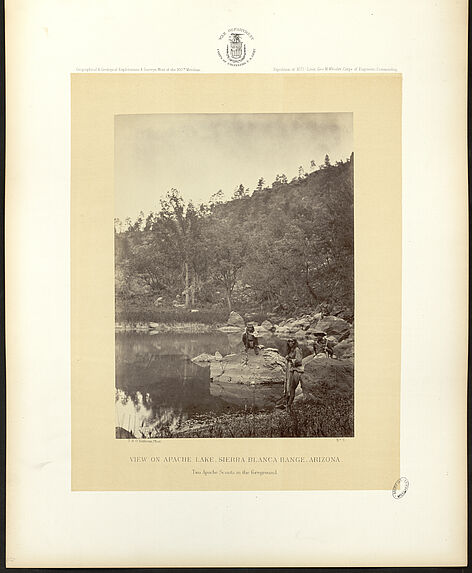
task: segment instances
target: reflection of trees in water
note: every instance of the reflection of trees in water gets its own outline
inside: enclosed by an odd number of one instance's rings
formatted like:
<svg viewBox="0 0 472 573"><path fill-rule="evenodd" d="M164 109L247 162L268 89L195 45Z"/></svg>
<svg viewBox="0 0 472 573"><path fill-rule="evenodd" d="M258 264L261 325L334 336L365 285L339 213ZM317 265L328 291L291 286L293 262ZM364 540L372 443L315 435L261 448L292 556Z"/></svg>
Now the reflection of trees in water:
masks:
<svg viewBox="0 0 472 573"><path fill-rule="evenodd" d="M166 431L174 432L176 428L187 419L187 415L181 410L170 407L154 406L150 395L143 396L139 391L132 394L128 394L122 390L116 390L115 394L116 426L123 428L137 437L148 437L160 435Z"/></svg>
<svg viewBox="0 0 472 573"><path fill-rule="evenodd" d="M117 411L117 424L127 429L131 426L130 431L141 426L174 424L176 419L181 420L194 413L212 410L221 410L221 401L215 401L210 392L209 368L203 368L192 363L190 359L204 351L215 350L216 345L222 353L229 353L229 347L226 335L220 333L200 334L187 334L164 333L153 336L143 333L118 333L116 337L116 387L122 391L118 399L123 407ZM122 424L118 424L118 418L122 420L127 417ZM136 417L132 408L136 410Z"/></svg>
<svg viewBox="0 0 472 573"><path fill-rule="evenodd" d="M223 354L227 354L230 349L228 338L226 334L217 332L213 333L192 334L176 333L161 333L151 336L147 333L129 332L117 332L115 338L115 351L117 363L125 361L136 361L150 355L178 355L192 358L198 354L204 352L210 352L214 353L217 350Z"/></svg>
<svg viewBox="0 0 472 573"><path fill-rule="evenodd" d="M184 356L190 359L204 352L213 354L217 351L223 355L243 350L242 332L231 333L227 334L219 332L196 334L162 333L151 336L147 333L131 332L117 332L115 340L116 363L141 361L146 362L150 356ZM285 342L273 336L259 337L260 342L266 346L275 347L282 351L285 347Z"/></svg>
<svg viewBox="0 0 472 573"><path fill-rule="evenodd" d="M223 355L243 351L242 333L226 334L218 332L213 333L193 334L160 333L152 336L146 333L128 332L116 333L116 385L117 389L116 402L116 424L136 434L139 428L158 427L166 428L187 418L207 411L222 412L234 408L221 398L210 395L210 369L192 363L190 359L204 352L214 354L217 350ZM285 352L285 342L273 337L260 337L260 343L267 347L277 347L281 352Z"/></svg>
<svg viewBox="0 0 472 573"><path fill-rule="evenodd" d="M117 389L115 392L115 412L116 426L121 427L131 432L136 436L136 430L152 417L151 399L149 395L143 396L142 392L137 392L132 395L128 394L122 390Z"/></svg>

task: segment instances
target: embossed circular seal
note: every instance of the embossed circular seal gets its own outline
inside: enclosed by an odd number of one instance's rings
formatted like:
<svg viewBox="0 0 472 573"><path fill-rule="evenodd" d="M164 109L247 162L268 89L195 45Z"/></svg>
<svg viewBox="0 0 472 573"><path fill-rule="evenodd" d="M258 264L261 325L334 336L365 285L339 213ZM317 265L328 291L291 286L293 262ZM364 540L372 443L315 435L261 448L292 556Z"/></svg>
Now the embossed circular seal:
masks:
<svg viewBox="0 0 472 573"><path fill-rule="evenodd" d="M243 28L231 28L221 34L218 39L219 45L217 52L222 61L232 66L241 66L247 64L254 56L256 51L254 47L254 38L251 33Z"/></svg>
<svg viewBox="0 0 472 573"><path fill-rule="evenodd" d="M406 493L408 490L409 486L409 482L407 478L403 477L400 477L395 483L392 489L392 495L395 499L399 499L403 497Z"/></svg>

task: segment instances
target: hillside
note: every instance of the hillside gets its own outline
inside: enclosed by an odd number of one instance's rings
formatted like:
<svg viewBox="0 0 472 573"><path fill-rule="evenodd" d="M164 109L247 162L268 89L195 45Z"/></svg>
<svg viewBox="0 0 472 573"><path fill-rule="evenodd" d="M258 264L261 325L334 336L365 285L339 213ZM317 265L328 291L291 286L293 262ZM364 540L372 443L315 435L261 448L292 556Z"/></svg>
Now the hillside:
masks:
<svg viewBox="0 0 472 573"><path fill-rule="evenodd" d="M230 309L291 314L321 306L328 312L340 312L352 318L354 297L353 270L354 229L353 212L353 154L350 159L332 166L328 162L321 168L288 182L282 175L268 188L261 182L252 194L242 185L236 188L233 200L222 202L217 193L209 204L195 207L190 203L185 205L178 190L170 190L159 211L128 222L125 229L119 224L115 238L117 312L124 312L127 307L152 304L166 307L184 305L198 309Z"/></svg>

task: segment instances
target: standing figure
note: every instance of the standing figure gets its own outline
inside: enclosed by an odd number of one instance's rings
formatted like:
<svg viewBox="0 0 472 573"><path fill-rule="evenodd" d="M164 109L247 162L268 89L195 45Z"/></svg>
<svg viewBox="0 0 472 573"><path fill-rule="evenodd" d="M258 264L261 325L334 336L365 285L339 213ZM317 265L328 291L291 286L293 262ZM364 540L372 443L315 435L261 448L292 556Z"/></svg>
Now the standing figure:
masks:
<svg viewBox="0 0 472 573"><path fill-rule="evenodd" d="M292 338L287 341L287 356L286 354L288 380L287 381L288 390L287 395L287 407L290 412L291 410L291 406L294 400L296 388L301 381L301 376L304 371L302 360L302 353L299 347L296 339Z"/></svg>
<svg viewBox="0 0 472 573"><path fill-rule="evenodd" d="M327 358L334 358L334 347L336 344L336 342L332 340L328 339L326 339L325 347L325 351Z"/></svg>
<svg viewBox="0 0 472 573"><path fill-rule="evenodd" d="M320 353L324 353L327 358L333 358L334 352L334 347L336 344L336 342L327 338L326 333L317 333L313 344L315 357Z"/></svg>
<svg viewBox="0 0 472 573"><path fill-rule="evenodd" d="M320 353L325 353L326 339L326 334L321 332L317 332L316 334L315 332L315 339L313 343L314 351L315 356L319 354Z"/></svg>
<svg viewBox="0 0 472 573"><path fill-rule="evenodd" d="M243 345L244 343L246 354L249 349L253 349L255 354L258 355L260 350L259 345L258 339L255 334L255 330L253 325L248 325L242 337Z"/></svg>

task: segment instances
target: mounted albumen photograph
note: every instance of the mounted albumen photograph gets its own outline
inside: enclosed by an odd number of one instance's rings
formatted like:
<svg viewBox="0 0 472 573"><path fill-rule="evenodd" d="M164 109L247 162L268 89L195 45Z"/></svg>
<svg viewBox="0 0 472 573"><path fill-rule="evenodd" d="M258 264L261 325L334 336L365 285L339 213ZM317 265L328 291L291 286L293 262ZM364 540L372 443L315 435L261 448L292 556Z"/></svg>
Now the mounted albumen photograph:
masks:
<svg viewBox="0 0 472 573"><path fill-rule="evenodd" d="M182 114L116 115L114 124L115 254L115 433L120 439L209 438L354 437L354 179L353 118L351 113L263 113L259 114Z"/></svg>

